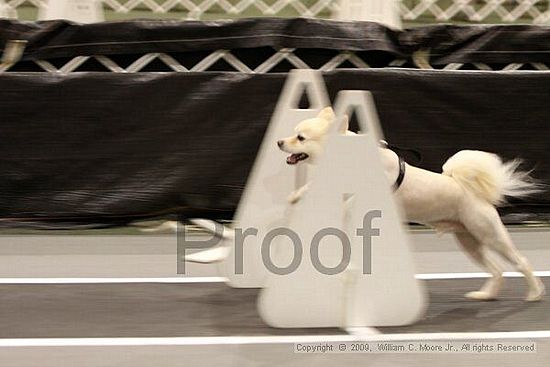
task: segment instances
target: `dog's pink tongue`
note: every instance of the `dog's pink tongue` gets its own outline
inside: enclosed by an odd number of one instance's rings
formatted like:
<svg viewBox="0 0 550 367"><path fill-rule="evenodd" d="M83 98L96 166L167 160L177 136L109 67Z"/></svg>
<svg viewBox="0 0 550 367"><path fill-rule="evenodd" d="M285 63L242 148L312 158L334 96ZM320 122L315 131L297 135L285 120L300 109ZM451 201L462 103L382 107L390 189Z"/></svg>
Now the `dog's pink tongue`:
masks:
<svg viewBox="0 0 550 367"><path fill-rule="evenodd" d="M292 165L297 163L298 161L298 156L299 155L293 154L289 156L288 156L286 160L287 164L288 164Z"/></svg>

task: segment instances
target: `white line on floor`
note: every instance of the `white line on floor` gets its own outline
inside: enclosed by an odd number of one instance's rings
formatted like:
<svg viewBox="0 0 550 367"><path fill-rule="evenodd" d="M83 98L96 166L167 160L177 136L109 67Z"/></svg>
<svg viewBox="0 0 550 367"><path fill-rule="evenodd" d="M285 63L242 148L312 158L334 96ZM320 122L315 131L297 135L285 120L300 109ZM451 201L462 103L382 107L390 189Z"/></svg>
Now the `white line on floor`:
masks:
<svg viewBox="0 0 550 367"><path fill-rule="evenodd" d="M225 282L227 278L219 277L168 277L146 278L117 278L98 277L94 278L0 278L0 284L92 284L115 283L216 283Z"/></svg>
<svg viewBox="0 0 550 367"><path fill-rule="evenodd" d="M380 331L375 328L371 327L348 327L344 330L349 334L355 336L356 338L360 338L365 336L376 335L380 334Z"/></svg>
<svg viewBox="0 0 550 367"><path fill-rule="evenodd" d="M416 277L417 279L426 280L432 280L455 279L459 279L482 278L486 278L490 276L488 273L479 272L471 273L437 273L417 274ZM523 277L522 273L516 272L503 272L504 277ZM546 277L550 276L550 271L537 271L533 273L540 277Z"/></svg>
<svg viewBox="0 0 550 367"><path fill-rule="evenodd" d="M144 277L132 278L99 277L89 278L21 278L11 277L9 278L0 278L0 284L91 284L114 283L210 283L216 283L225 282L227 278L221 277L160 277L148 278ZM489 273L476 272L472 273L435 273L417 274L416 278L422 280L466 279L481 278L485 278L489 277ZM523 275L517 272L505 272L504 277L523 277ZM550 277L550 271L536 271L535 274L541 277Z"/></svg>
<svg viewBox="0 0 550 367"><path fill-rule="evenodd" d="M5 347L54 347L77 346L160 346L211 345L276 344L329 342L350 342L361 341L366 342L411 341L472 340L504 340L537 339L550 338L550 330L544 331L494 332L460 333L433 333L389 334L346 335L308 335L286 336L230 336L208 337L152 337L130 338L36 338L0 339L0 348Z"/></svg>

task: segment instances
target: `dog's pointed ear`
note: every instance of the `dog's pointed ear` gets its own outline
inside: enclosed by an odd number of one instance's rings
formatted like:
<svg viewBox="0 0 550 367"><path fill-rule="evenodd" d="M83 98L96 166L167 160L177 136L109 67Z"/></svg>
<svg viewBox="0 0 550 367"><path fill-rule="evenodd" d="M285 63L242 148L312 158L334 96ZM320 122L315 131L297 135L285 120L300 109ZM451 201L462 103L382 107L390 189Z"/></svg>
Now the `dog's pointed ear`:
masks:
<svg viewBox="0 0 550 367"><path fill-rule="evenodd" d="M339 121L338 132L342 134L345 134L349 129L349 117L347 114L342 117L341 121Z"/></svg>
<svg viewBox="0 0 550 367"><path fill-rule="evenodd" d="M334 118L335 117L333 109L329 106L330 107L326 107L320 111L317 117L325 120L331 123Z"/></svg>

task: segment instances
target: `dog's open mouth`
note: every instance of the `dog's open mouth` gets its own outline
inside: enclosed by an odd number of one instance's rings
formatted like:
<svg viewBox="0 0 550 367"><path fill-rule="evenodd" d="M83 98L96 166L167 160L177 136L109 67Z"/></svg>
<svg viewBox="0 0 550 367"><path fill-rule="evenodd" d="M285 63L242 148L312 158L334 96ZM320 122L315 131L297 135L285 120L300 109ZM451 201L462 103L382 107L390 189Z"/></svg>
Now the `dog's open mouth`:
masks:
<svg viewBox="0 0 550 367"><path fill-rule="evenodd" d="M297 164L297 163L306 159L309 157L308 154L304 153L294 153L296 154L292 154L286 158L288 159L286 160L287 164L292 165Z"/></svg>

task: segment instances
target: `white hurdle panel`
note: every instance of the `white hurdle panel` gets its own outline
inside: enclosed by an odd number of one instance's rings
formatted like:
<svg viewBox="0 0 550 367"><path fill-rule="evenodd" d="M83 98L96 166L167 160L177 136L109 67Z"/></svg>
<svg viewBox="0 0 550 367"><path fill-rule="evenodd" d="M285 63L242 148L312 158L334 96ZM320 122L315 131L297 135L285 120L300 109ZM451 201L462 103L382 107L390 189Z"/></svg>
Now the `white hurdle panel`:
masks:
<svg viewBox="0 0 550 367"><path fill-rule="evenodd" d="M307 70L295 70L290 73L283 89L272 119L268 127L235 215L235 222L244 230L251 228L257 229L257 236L247 236L243 241L242 252L231 245L231 254L220 265L220 273L228 279L230 284L235 287L247 287L258 288L264 286L267 270L262 261L259 239L263 239L268 232L275 228L288 226L288 219L294 208L288 204L288 197L291 192L305 184L306 165L288 166L285 161L285 155L276 145L277 140L292 134L296 125L304 119L315 117L322 109L330 104L328 96L320 73ZM310 104L309 109L298 109L300 98L306 93ZM242 259L242 275L238 268L239 264L235 263L234 259Z"/></svg>
<svg viewBox="0 0 550 367"><path fill-rule="evenodd" d="M219 264L220 275L227 278L230 286L263 288L258 299L259 312L267 324L276 327L344 327L393 326L410 324L421 318L426 307L426 296L422 283L416 280L408 236L402 224L402 218L383 170L378 146L382 135L372 96L366 91L341 91L334 106L336 115L322 154L315 165L299 164L293 168L285 163L285 154L278 149L276 140L293 134L298 121L316 116L322 108L330 104L320 72L312 70L295 70L290 73L261 146L235 217L236 226L246 236L248 228L254 231L242 240L225 239L229 255ZM354 112L357 117L362 132L356 136L337 133L338 123ZM269 261L280 269L296 265L288 274L279 275L269 270L261 253L269 246ZM307 182L310 188L296 204L288 204L288 195ZM274 236L262 244L268 234L279 228L293 231L298 236L298 244L285 234ZM307 94L311 104L311 109L302 110L297 107L303 93ZM345 246L348 250L347 258L343 255ZM318 243L312 251L312 243ZM243 246L234 246L241 241Z"/></svg>
<svg viewBox="0 0 550 367"><path fill-rule="evenodd" d="M336 104L337 115L322 156L312 171L310 187L307 193L295 206L287 227L298 233L302 243L302 260L298 269L283 276L270 273L259 300L259 309L263 318L268 324L278 327L343 327L390 326L411 324L424 314L426 297L422 286L416 279L408 238L403 227L400 213L394 201L378 152L379 128L374 115L372 98L368 92L358 91L343 91L338 96ZM354 136L342 135L335 130L345 113L356 112L362 134ZM346 234L351 249L350 260L346 268L338 274L325 274L313 265L314 261L329 269L337 268L340 264L344 264L342 239L333 235L338 232ZM293 255L293 250L290 246L280 245L275 238L273 246L283 253L284 264L288 264ZM311 245L324 228L333 228L332 235L323 238L317 248L311 251ZM377 232L379 236L367 237ZM366 236L359 236L359 230Z"/></svg>

